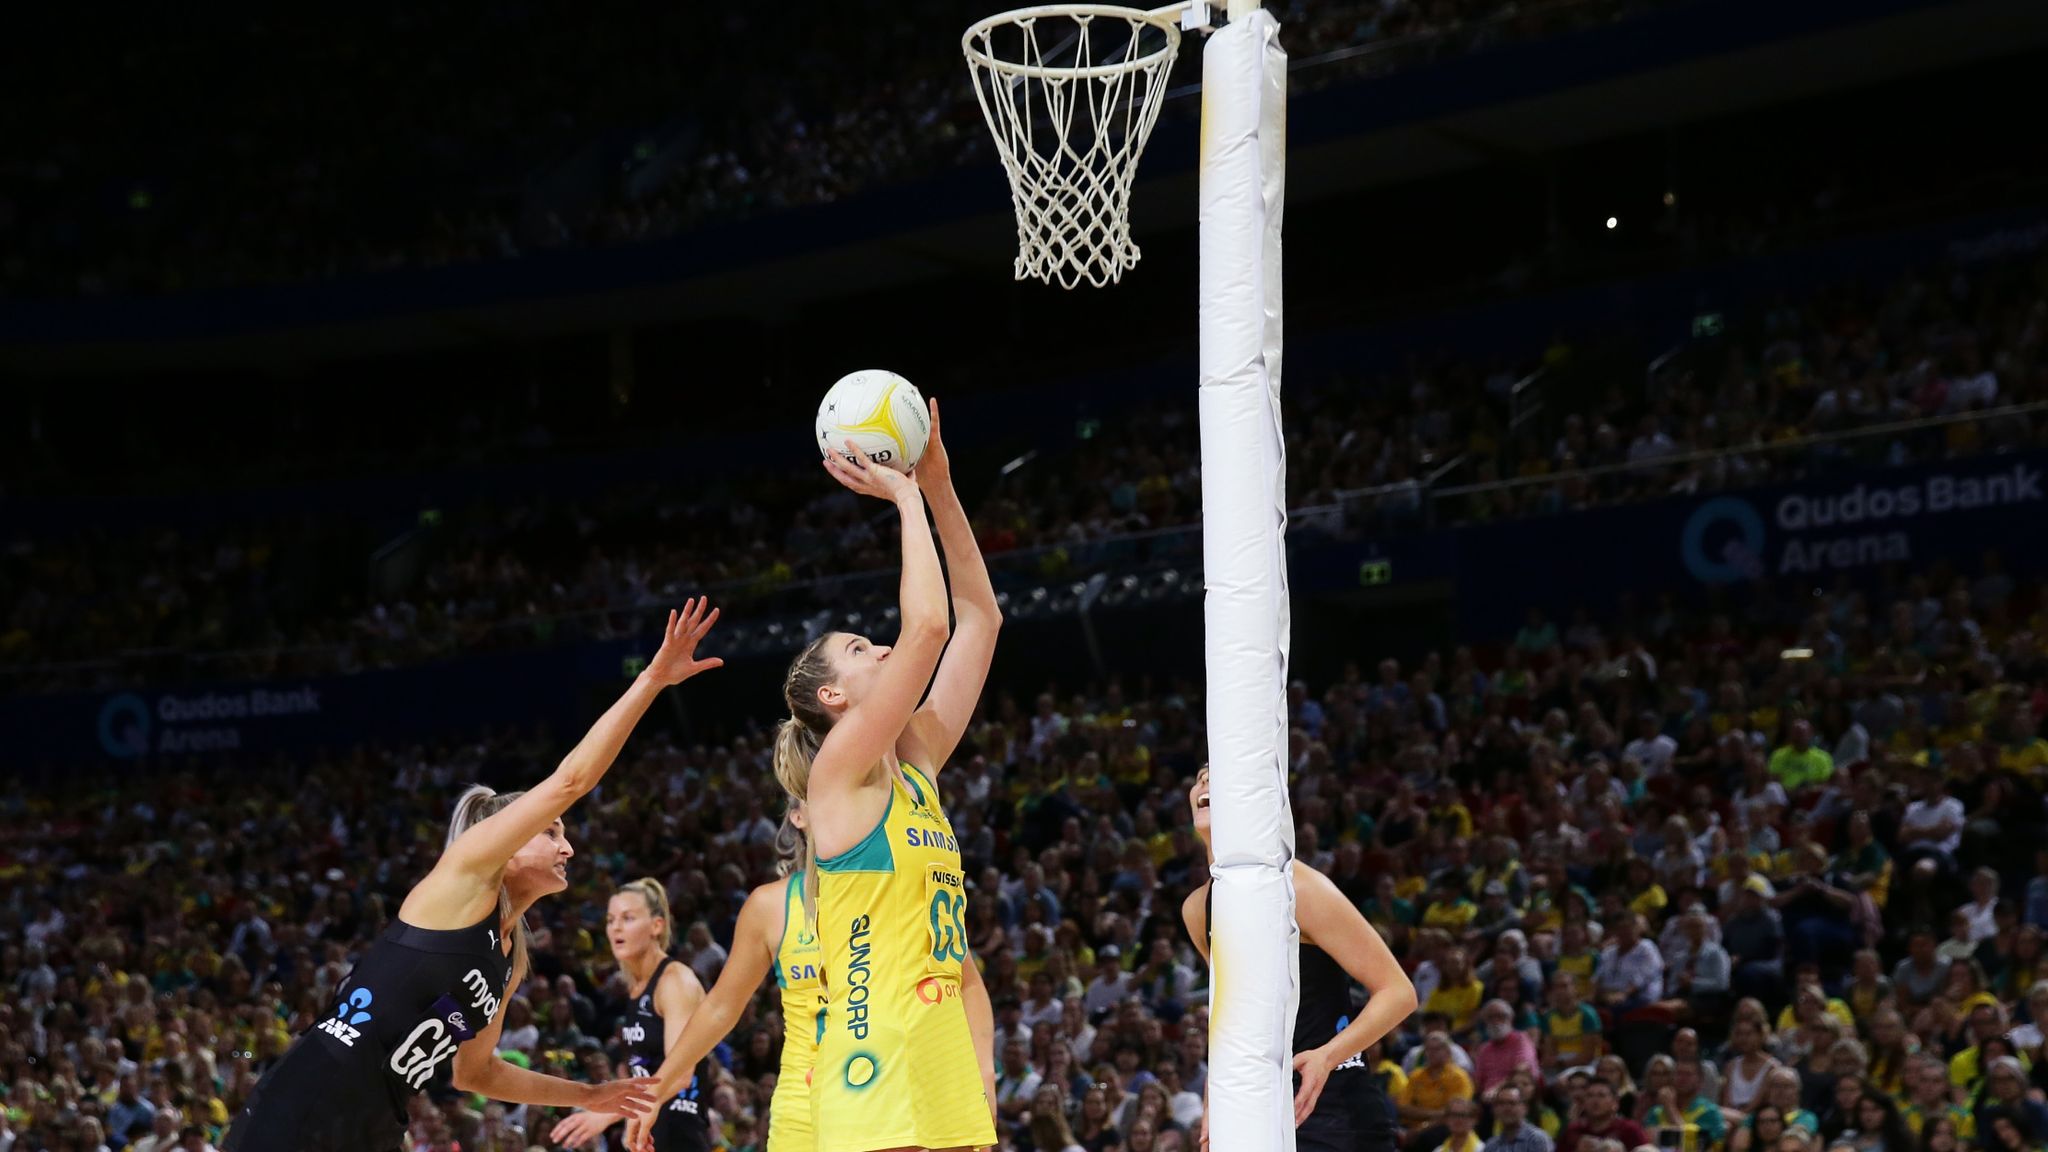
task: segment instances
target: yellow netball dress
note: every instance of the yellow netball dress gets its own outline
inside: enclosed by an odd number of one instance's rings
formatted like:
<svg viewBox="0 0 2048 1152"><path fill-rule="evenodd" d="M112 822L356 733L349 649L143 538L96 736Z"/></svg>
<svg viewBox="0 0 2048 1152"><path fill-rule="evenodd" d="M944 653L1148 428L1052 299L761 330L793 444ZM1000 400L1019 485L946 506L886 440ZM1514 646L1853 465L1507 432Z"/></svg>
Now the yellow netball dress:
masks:
<svg viewBox="0 0 2048 1152"><path fill-rule="evenodd" d="M806 929L802 892L803 872L791 874L785 890L785 924L776 954L775 977L780 992L785 1034L780 1069L770 1107L768 1152L812 1152L815 1147L810 1086L820 1031L824 1024L825 999L818 939Z"/></svg>
<svg viewBox="0 0 2048 1152"><path fill-rule="evenodd" d="M894 782L882 822L854 848L818 863L818 918L829 1002L811 1084L818 1152L866 1152L910 1146L934 1149L992 1145L996 1139L961 996L961 968L968 952L965 886L957 844L930 779L907 762Z"/></svg>

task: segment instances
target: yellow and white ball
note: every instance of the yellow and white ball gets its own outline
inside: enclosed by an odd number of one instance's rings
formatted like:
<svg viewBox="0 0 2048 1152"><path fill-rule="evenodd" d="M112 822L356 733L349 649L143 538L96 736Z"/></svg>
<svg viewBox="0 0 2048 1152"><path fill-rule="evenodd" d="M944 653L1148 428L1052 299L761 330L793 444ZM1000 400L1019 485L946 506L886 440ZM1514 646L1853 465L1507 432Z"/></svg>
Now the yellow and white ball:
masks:
<svg viewBox="0 0 2048 1152"><path fill-rule="evenodd" d="M816 431L821 454L836 452L847 457L846 445L849 440L876 463L907 474L923 454L930 438L929 410L919 390L906 379L888 370L872 369L853 372L837 381L824 397L817 414Z"/></svg>

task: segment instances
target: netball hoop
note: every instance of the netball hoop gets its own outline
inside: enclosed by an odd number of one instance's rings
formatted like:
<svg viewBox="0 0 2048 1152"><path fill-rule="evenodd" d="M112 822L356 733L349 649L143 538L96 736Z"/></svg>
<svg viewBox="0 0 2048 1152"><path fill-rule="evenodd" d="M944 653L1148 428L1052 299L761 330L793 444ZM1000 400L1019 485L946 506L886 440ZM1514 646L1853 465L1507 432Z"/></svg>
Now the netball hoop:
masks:
<svg viewBox="0 0 2048 1152"><path fill-rule="evenodd" d="M1055 4L1017 10L979 21L964 34L962 44L980 104L1008 174L1018 227L1017 279L1034 278L1072 288L1084 281L1099 287L1116 282L1141 256L1130 236L1129 204L1138 163L1163 103L1166 81L1181 44L1177 17L1187 4L1157 12L1100 4Z"/></svg>
<svg viewBox="0 0 2048 1152"><path fill-rule="evenodd" d="M1281 428L1282 270L1287 64L1276 19L1255 0L1226 0L1229 20L1203 47L1198 312L1207 728L1212 790L1212 913L1209 1146L1229 1152L1294 1152L1291 1042L1299 986L1288 777L1287 667L1290 616L1285 546L1285 443ZM1018 220L1017 274L1065 286L1114 284L1140 257L1130 233L1129 204L1138 162L1160 110L1182 28L1206 26L1210 6L1188 0L1159 12L1079 3L1030 8L981 21L962 41L980 101L1006 166Z"/></svg>

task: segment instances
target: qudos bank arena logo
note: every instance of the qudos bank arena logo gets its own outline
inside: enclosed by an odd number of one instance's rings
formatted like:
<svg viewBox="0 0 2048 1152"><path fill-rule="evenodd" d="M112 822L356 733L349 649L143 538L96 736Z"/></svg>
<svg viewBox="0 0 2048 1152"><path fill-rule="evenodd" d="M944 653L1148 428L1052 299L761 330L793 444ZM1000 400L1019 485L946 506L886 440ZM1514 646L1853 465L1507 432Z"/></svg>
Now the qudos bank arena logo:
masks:
<svg viewBox="0 0 2048 1152"><path fill-rule="evenodd" d="M1708 500L1695 509L1684 525L1681 537L1681 555L1686 568L1696 579L1709 584L1725 584L1754 579L1759 575L1766 542L1764 522L1750 501L1737 497L1725 496Z"/></svg>
<svg viewBox="0 0 2048 1152"><path fill-rule="evenodd" d="M152 712L146 701L133 693L121 693L108 698L100 710L97 722L97 735L104 751L111 756L123 759L136 759L144 756L149 752L152 721Z"/></svg>

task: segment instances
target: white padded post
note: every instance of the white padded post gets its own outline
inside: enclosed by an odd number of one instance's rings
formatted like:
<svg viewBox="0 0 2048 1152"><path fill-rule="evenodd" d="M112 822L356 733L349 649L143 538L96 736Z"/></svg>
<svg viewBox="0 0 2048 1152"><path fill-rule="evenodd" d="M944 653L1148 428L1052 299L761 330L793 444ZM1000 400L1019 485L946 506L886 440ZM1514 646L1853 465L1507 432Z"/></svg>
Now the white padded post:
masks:
<svg viewBox="0 0 2048 1152"><path fill-rule="evenodd" d="M1286 699L1289 609L1285 550L1285 457L1281 429L1281 231L1284 191L1286 62L1274 17L1254 2L1230 0L1231 21L1205 46L1200 207L1200 394L1206 618L1205 648L1214 848L1210 1089L1210 1146L1220 1152L1293 1152L1294 1142L1290 1047L1298 993L1298 940L1291 875L1293 831L1288 795Z"/></svg>

